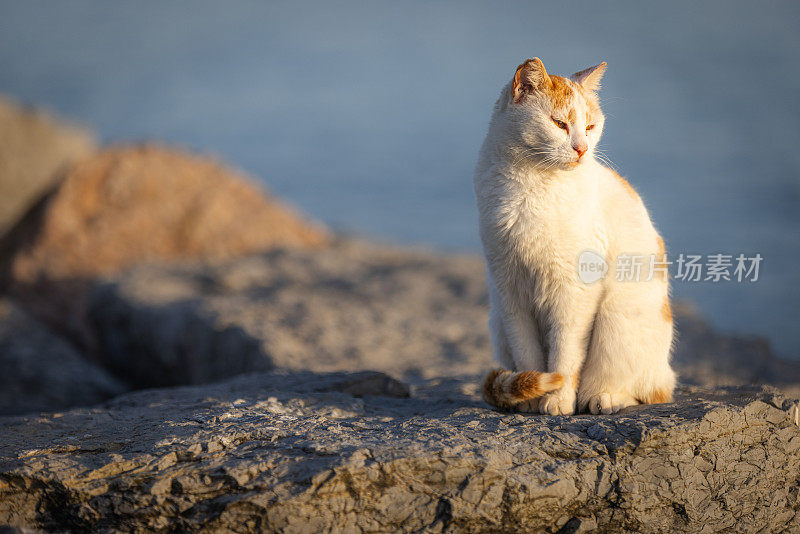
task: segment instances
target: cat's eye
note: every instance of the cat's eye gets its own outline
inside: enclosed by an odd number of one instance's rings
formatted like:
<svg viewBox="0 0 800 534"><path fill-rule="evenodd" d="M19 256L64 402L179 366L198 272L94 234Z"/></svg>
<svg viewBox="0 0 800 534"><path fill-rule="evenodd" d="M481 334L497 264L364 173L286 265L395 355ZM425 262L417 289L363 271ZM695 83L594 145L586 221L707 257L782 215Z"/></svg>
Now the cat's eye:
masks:
<svg viewBox="0 0 800 534"><path fill-rule="evenodd" d="M591 124L586 127L586 131L594 130L595 126L594 124Z"/></svg>
<svg viewBox="0 0 800 534"><path fill-rule="evenodd" d="M568 125L564 122L555 118L551 118L555 125L565 131L568 131Z"/></svg>

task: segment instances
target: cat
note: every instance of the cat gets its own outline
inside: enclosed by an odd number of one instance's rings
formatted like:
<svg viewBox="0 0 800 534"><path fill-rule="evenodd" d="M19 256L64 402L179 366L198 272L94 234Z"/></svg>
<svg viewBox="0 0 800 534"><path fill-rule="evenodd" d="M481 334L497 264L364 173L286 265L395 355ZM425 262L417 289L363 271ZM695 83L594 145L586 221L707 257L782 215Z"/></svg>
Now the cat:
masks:
<svg viewBox="0 0 800 534"><path fill-rule="evenodd" d="M568 415L580 411L609 414L634 404L671 402L677 376L670 367L673 333L664 242L654 227L640 197L627 181L598 160L597 147L605 122L597 95L606 62L583 70L567 78L548 74L540 58L532 58L521 64L497 100L475 172L474 183L479 212L480 234L487 263L490 309L489 324L495 360L504 368L490 373L483 384L483 397L495 407L554 415ZM579 277L579 258L591 253L607 267L606 275L590 284ZM639 277L616 275L638 262Z"/></svg>

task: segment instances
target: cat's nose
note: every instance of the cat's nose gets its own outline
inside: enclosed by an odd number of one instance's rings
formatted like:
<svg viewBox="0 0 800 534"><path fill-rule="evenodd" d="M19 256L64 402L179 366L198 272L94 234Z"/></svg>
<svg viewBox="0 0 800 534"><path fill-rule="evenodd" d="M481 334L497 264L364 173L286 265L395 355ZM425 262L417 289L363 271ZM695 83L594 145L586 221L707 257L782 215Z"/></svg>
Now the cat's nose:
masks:
<svg viewBox="0 0 800 534"><path fill-rule="evenodd" d="M577 153L578 154L578 158L581 158L587 150L588 148L587 144L573 144L572 147Z"/></svg>

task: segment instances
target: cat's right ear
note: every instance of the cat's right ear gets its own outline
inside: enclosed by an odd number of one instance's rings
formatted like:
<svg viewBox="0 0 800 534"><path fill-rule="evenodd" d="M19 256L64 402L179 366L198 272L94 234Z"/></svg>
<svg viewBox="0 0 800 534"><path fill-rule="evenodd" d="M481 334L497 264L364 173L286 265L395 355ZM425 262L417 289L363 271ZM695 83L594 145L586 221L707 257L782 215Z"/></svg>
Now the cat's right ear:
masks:
<svg viewBox="0 0 800 534"><path fill-rule="evenodd" d="M530 94L538 88L551 83L550 79L541 60L537 57L527 60L517 68L512 84L511 96L514 103L518 103L522 102L526 95Z"/></svg>
<svg viewBox="0 0 800 534"><path fill-rule="evenodd" d="M579 84L586 89L593 92L599 91L600 83L607 66L607 62L603 62L598 65L593 66L573 74L570 78L572 80Z"/></svg>

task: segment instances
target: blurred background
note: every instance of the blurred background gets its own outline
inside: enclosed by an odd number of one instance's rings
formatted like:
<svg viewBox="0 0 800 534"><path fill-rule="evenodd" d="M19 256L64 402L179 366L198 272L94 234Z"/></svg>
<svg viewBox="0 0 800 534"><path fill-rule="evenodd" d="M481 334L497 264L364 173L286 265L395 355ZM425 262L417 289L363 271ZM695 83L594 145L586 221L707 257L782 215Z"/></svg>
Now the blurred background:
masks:
<svg viewBox="0 0 800 534"><path fill-rule="evenodd" d="M586 2L557 4L441 2L85 2L4 1L0 3L0 92L73 118L96 130L104 142L158 140L216 155L260 178L270 190L337 230L400 244L422 244L442 250L480 252L471 174L495 98L521 60L541 56L549 72L566 75L604 60L609 63L601 96L607 119L602 145L621 174L629 178L644 199L671 253L763 255L758 282L674 283L675 295L693 300L721 329L765 335L783 357L800 359L800 286L795 275L800 255L800 9L798 2Z"/></svg>

